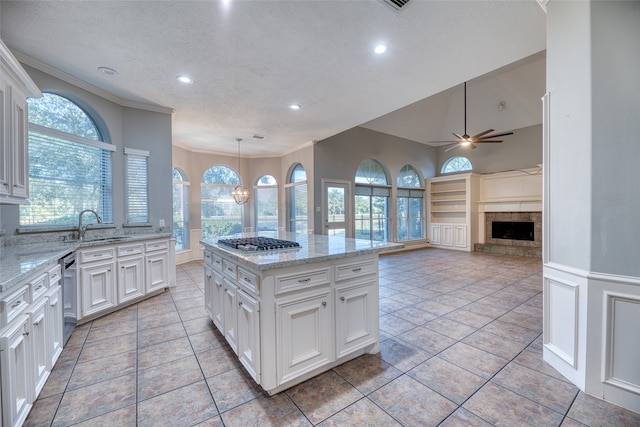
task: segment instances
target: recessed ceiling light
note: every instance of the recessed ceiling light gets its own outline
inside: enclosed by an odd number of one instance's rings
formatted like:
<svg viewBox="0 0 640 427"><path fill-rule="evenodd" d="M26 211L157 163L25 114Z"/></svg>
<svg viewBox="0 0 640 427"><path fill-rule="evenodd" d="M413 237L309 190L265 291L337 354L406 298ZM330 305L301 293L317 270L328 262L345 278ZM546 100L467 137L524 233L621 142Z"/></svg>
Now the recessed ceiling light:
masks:
<svg viewBox="0 0 640 427"><path fill-rule="evenodd" d="M385 52L386 52L387 48L386 45L382 44L380 44L375 47L374 52L377 54L381 54Z"/></svg>
<svg viewBox="0 0 640 427"><path fill-rule="evenodd" d="M189 84L193 83L193 80L189 77L185 75L178 75L176 78L179 82L187 84Z"/></svg>
<svg viewBox="0 0 640 427"><path fill-rule="evenodd" d="M104 74L109 76L113 76L118 75L118 72L115 70L111 68L103 66L99 67L98 66L97 70Z"/></svg>
<svg viewBox="0 0 640 427"><path fill-rule="evenodd" d="M289 105L289 108L293 110L299 110L303 107L299 104L293 103Z"/></svg>

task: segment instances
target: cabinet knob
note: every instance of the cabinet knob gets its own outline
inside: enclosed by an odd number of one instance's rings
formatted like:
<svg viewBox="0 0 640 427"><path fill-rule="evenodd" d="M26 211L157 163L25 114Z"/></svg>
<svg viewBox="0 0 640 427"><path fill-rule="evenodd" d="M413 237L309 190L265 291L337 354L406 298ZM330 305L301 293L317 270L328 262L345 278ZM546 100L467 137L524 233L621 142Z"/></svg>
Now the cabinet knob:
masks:
<svg viewBox="0 0 640 427"><path fill-rule="evenodd" d="M23 336L28 336L29 334L28 330L27 332L25 332L24 331Z"/></svg>
<svg viewBox="0 0 640 427"><path fill-rule="evenodd" d="M345 301L345 297L343 296L341 297L340 298L341 301Z"/></svg>
<svg viewBox="0 0 640 427"><path fill-rule="evenodd" d="M20 300L18 301L11 306L12 309L17 307L23 302Z"/></svg>
<svg viewBox="0 0 640 427"><path fill-rule="evenodd" d="M322 306L325 307L327 306L327 302L325 301L326 302L322 302Z"/></svg>
<svg viewBox="0 0 640 427"><path fill-rule="evenodd" d="M38 322L34 322L33 325L35 326L39 326L41 322L42 321L36 321Z"/></svg>
<svg viewBox="0 0 640 427"><path fill-rule="evenodd" d="M243 304L241 300L238 304L239 306L243 306L241 305Z"/></svg>
<svg viewBox="0 0 640 427"><path fill-rule="evenodd" d="M310 282L311 279L310 278L307 278L303 279L299 279L298 282L301 283L306 283Z"/></svg>

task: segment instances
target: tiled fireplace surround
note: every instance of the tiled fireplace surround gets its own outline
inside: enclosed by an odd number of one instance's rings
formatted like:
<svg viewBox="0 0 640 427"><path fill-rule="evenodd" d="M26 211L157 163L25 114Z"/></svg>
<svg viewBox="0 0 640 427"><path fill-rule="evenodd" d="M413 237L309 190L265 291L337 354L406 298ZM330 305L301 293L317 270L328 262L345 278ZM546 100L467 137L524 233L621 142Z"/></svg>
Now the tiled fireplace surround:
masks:
<svg viewBox="0 0 640 427"><path fill-rule="evenodd" d="M502 254L526 256L538 257L542 256L542 212L485 212L484 216L485 234L485 243L475 245L475 251ZM499 239L492 238L491 233L493 221L532 222L534 222L534 241Z"/></svg>

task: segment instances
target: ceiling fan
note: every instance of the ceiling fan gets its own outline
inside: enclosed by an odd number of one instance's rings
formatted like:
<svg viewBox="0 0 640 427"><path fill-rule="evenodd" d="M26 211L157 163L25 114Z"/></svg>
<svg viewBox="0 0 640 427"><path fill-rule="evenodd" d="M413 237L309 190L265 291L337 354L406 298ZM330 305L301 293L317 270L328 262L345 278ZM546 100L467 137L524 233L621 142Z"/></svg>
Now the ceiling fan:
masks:
<svg viewBox="0 0 640 427"><path fill-rule="evenodd" d="M514 134L511 132L507 132L488 135L495 130L493 129L489 129L470 137L467 133L467 100L466 91L467 83L465 80L464 85L464 134L460 135L456 133L451 133L458 139L454 141L430 141L430 143L450 143L453 145L446 149L445 152L451 150L460 146L464 147L469 146L473 149L477 148L476 144L481 143L501 143L503 140L495 140L494 138L505 136Z"/></svg>

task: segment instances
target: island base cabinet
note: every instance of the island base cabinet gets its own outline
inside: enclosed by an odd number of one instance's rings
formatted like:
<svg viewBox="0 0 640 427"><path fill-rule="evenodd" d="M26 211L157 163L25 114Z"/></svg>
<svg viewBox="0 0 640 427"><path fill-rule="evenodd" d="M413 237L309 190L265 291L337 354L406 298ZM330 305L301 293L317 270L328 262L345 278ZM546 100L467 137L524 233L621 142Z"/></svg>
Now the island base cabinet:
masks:
<svg viewBox="0 0 640 427"><path fill-rule="evenodd" d="M205 310L208 316L213 320L213 311L212 307L214 302L213 292L213 288L214 284L211 269L205 264L204 288L204 292Z"/></svg>
<svg viewBox="0 0 640 427"><path fill-rule="evenodd" d="M331 345L332 333L332 312L330 292L309 296L301 299L276 301L276 339L279 363L277 375L277 383L281 384L299 377L332 361L332 349Z"/></svg>
<svg viewBox="0 0 640 427"><path fill-rule="evenodd" d="M254 380L260 384L260 335L259 302L254 299L241 290L238 290L237 296L238 304L238 332L237 339L239 360Z"/></svg>
<svg viewBox="0 0 640 427"><path fill-rule="evenodd" d="M2 415L2 425L11 426L22 425L31 408L33 399L31 391L33 383L31 379L32 361L32 352L29 329L29 317L23 314L22 318L12 322L11 326L0 333L0 349L2 353L0 360L1 367L3 408Z"/></svg>
<svg viewBox="0 0 640 427"><path fill-rule="evenodd" d="M48 358L48 370L51 371L63 350L63 320L62 309L61 286L56 284L46 294L48 303L47 310L47 314Z"/></svg>
<svg viewBox="0 0 640 427"><path fill-rule="evenodd" d="M371 282L357 286L336 290L336 300L335 304L336 310L336 357L340 358L349 354L360 348L376 343L378 338L377 330L378 326L376 319L377 313L372 309L377 305L372 303L372 299L377 297L375 290L375 283Z"/></svg>
<svg viewBox="0 0 640 427"><path fill-rule="evenodd" d="M210 304L210 308L211 312L210 316L214 324L222 334L224 331L224 295L223 278L219 273L214 271L211 289L211 294L212 300Z"/></svg>
<svg viewBox="0 0 640 427"><path fill-rule="evenodd" d="M43 298L36 304L31 304L29 312L30 329L30 334L32 345L32 353L33 357L32 364L32 382L35 386L35 391L34 396L39 395L49 375L48 362L48 352L49 348L48 344L46 306L47 299Z"/></svg>
<svg viewBox="0 0 640 427"><path fill-rule="evenodd" d="M228 343L234 352L238 355L237 341L238 311L236 307L237 301L237 286L224 278L223 311L224 318L223 327L223 333Z"/></svg>

